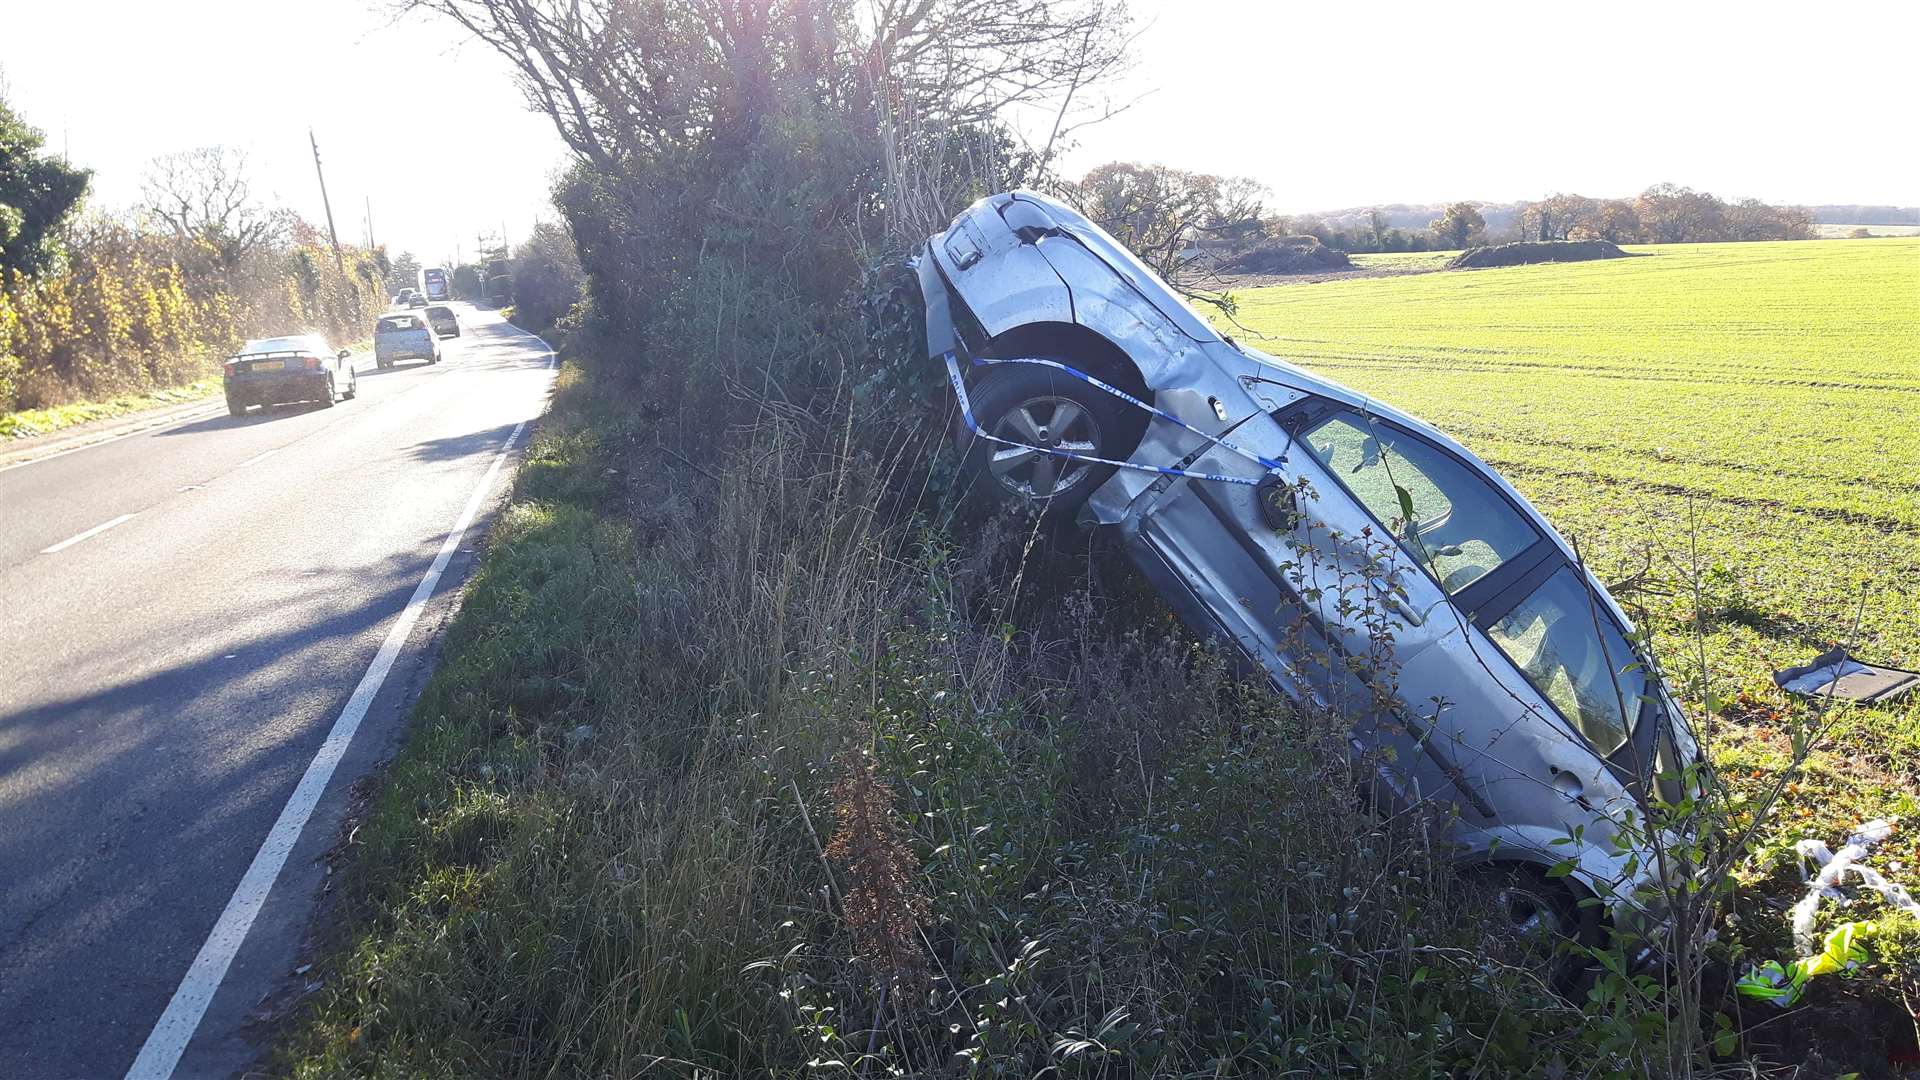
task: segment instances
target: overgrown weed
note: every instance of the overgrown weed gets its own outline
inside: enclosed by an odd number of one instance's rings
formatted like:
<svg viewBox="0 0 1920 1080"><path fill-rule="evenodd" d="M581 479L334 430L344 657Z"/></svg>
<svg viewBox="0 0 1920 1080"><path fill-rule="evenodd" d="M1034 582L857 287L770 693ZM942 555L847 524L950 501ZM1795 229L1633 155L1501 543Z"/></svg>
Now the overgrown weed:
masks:
<svg viewBox="0 0 1920 1080"><path fill-rule="evenodd" d="M1190 641L1122 573L1020 574L1021 562L962 556L914 511L911 438L856 442L857 406L845 399L805 420L772 408L699 439L640 424L617 379L572 360L428 689L411 738L357 842L332 974L283 1059L296 1075L1089 1075L1506 1075L1577 1068L1594 1075L1642 1075L1630 1014L1600 1028L1531 975L1485 957L1429 821L1366 812L1337 718L1293 710ZM893 885L850 907L851 863L828 849L834 828L852 822ZM1004 534L1031 557L1067 559L1057 542L1032 557L1031 530L1010 520Z"/></svg>

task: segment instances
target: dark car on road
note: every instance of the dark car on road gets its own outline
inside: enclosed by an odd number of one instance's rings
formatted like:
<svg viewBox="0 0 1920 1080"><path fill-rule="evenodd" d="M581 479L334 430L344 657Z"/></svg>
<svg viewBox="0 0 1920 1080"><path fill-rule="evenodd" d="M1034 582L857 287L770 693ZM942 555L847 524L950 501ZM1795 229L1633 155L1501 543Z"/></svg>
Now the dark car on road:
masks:
<svg viewBox="0 0 1920 1080"><path fill-rule="evenodd" d="M423 313L435 334L441 338L461 336L460 326L452 308L444 305L434 305L426 308Z"/></svg>
<svg viewBox="0 0 1920 1080"><path fill-rule="evenodd" d="M314 400L329 408L337 401L357 397L357 377L349 350L335 350L320 335L300 335L249 341L223 365L223 387L231 416L242 416L249 406Z"/></svg>

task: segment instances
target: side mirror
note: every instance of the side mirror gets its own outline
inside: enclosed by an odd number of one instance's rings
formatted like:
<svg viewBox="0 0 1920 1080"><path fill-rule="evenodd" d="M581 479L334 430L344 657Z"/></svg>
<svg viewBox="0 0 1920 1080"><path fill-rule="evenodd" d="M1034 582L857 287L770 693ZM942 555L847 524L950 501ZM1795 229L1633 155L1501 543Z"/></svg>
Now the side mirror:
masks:
<svg viewBox="0 0 1920 1080"><path fill-rule="evenodd" d="M1268 526L1279 532L1291 532L1299 527L1302 515L1298 491L1278 473L1270 473L1256 486L1256 496L1262 515Z"/></svg>
<svg viewBox="0 0 1920 1080"><path fill-rule="evenodd" d="M351 356L351 351L346 349L338 350L337 358L343 360L347 359Z"/></svg>

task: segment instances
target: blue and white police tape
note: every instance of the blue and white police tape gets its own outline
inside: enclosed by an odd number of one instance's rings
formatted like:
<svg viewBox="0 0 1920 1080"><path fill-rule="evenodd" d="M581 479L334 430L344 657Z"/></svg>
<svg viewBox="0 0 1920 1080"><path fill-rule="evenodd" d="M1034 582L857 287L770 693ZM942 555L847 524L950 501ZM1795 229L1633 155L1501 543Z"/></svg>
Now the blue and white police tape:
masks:
<svg viewBox="0 0 1920 1080"><path fill-rule="evenodd" d="M943 357L966 425L976 436L1001 445L1038 452L1061 458L1163 475L1258 487L1264 480L1199 472L1175 467L1148 465L1116 460L1050 447L1037 446L1000 437L983 430L974 415L956 355L950 351ZM1112 395L1156 417L1169 421L1215 445L1223 447L1260 464L1271 473L1279 471L1281 463L1240 447L1224 439L1198 430L1185 422L1098 379L1056 361L1037 358L990 359L976 358L973 363L980 366L1014 363L1039 365L1054 368Z"/></svg>

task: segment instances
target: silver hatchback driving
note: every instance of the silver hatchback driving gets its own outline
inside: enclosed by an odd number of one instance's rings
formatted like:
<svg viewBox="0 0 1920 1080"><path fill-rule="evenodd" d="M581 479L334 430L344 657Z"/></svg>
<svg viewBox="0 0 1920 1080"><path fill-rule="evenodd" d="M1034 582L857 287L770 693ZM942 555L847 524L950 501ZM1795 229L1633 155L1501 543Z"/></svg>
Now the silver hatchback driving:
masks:
<svg viewBox="0 0 1920 1080"><path fill-rule="evenodd" d="M962 409L966 469L975 487L1118 533L1129 556L1189 626L1220 641L1287 696L1352 718L1352 748L1384 806L1442 808L1464 866L1508 882L1496 895L1518 930L1592 931L1588 895L1622 923L1657 861L1637 849L1647 806L1680 800L1680 772L1699 758L1696 743L1626 616L1569 545L1509 483L1454 440L1413 417L1221 335L1129 251L1072 208L1045 196L1019 190L978 201L913 259L925 308L929 359L944 363ZM1545 872L1570 857L1576 868L1563 878Z"/></svg>

